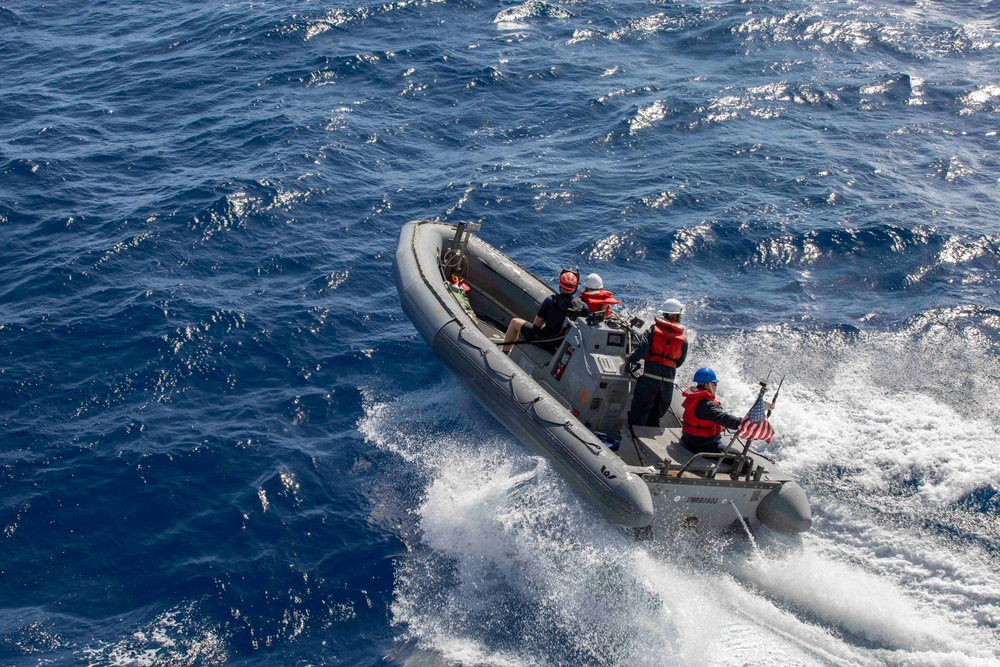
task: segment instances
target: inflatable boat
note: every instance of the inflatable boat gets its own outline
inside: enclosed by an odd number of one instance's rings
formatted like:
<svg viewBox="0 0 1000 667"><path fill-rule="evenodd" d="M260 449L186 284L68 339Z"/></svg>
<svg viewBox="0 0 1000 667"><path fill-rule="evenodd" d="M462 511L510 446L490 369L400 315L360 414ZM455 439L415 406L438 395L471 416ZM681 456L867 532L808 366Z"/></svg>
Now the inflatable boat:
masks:
<svg viewBox="0 0 1000 667"><path fill-rule="evenodd" d="M805 491L766 457L747 446L726 453L692 454L680 444L680 391L660 428L628 426L627 415L634 380L626 360L636 342L640 321L625 322L604 312L568 319L563 331L545 346L518 342L507 355L501 349L504 333L513 317L531 321L543 300L553 292L544 282L474 234L480 225L463 223L454 226L432 221L413 221L402 227L394 260L394 272L402 308L442 362L473 397L531 451L546 458L569 484L611 522L645 535L684 526L716 531L741 526L750 532L764 525L779 532L803 532L812 524Z"/></svg>

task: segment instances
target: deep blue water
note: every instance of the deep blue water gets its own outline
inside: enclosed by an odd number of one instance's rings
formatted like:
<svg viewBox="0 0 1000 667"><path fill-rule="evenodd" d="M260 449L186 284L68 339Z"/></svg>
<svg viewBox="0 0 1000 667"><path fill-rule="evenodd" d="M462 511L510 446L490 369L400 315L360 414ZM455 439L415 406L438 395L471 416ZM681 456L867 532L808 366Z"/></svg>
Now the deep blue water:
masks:
<svg viewBox="0 0 1000 667"><path fill-rule="evenodd" d="M996 496L1000 483L1000 7L993 1L409 2L7 2L0 11L0 665L280 665L993 664L1000 659L1000 518ZM390 268L400 225L417 218L480 221L482 236L543 277L568 264L600 273L630 314L646 314L667 295L683 299L694 340L688 371L710 364L723 376L723 400L748 405L757 378L770 370L786 377L769 452L802 482L813 502L816 527L794 548L750 553L727 544L635 543L606 524L455 386L399 308Z"/></svg>

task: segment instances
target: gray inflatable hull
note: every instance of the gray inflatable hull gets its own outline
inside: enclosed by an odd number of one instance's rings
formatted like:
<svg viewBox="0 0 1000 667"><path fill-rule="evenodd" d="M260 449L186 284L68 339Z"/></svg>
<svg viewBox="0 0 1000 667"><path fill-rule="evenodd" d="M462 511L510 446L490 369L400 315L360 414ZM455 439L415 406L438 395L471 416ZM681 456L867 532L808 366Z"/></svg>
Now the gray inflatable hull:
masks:
<svg viewBox="0 0 1000 667"><path fill-rule="evenodd" d="M642 478L628 471L625 464L561 404L487 338L448 291L439 264L443 249L449 246L456 231L454 226L428 221L414 221L402 227L394 261L394 273L402 308L438 357L466 389L491 414L530 450L548 459L574 489L610 521L627 528L647 528L653 523L653 506L650 491ZM523 310L530 313L552 291L534 276L477 237L472 237L466 249L470 282L485 290L503 290L506 297L522 303Z"/></svg>

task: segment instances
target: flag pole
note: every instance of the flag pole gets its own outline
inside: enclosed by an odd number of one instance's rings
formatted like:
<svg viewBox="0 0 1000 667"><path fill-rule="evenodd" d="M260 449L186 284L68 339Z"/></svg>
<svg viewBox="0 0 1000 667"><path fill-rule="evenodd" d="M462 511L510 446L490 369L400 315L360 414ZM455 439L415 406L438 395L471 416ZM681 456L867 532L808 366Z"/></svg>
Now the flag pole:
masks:
<svg viewBox="0 0 1000 667"><path fill-rule="evenodd" d="M737 472L738 477L741 470L746 459L753 439L747 439L739 458L734 468ZM748 411L747 417L757 401L761 399L767 389L768 383L767 379L763 379L759 381L760 389L756 398ZM737 429L737 434L740 432ZM769 372L768 377L769 379L770 374ZM779 390L780 388L780 382L779 384ZM736 435L734 435L735 440Z"/></svg>
<svg viewBox="0 0 1000 667"><path fill-rule="evenodd" d="M777 400L782 385L785 378L784 374L781 379L773 397L771 401L771 407L767 411L766 417L770 417Z"/></svg>

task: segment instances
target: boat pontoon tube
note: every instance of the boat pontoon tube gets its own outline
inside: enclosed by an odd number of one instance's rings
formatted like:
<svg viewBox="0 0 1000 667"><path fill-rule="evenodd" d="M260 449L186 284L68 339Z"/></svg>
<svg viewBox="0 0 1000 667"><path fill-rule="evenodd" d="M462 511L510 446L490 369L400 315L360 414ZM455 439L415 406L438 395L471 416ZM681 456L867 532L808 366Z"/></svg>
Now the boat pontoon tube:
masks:
<svg viewBox="0 0 1000 667"><path fill-rule="evenodd" d="M628 471L626 465L560 403L489 340L448 292L440 264L443 250L449 246L456 232L453 226L427 221L408 222L401 231L394 262L395 277L402 307L421 335L466 390L521 442L538 454L546 457L571 485L609 520L624 527L645 528L652 524L653 510L651 493L642 478ZM507 289L507 295L522 306L524 312L532 312L552 291L535 277L495 249L473 236L464 250L469 283L486 290Z"/></svg>

